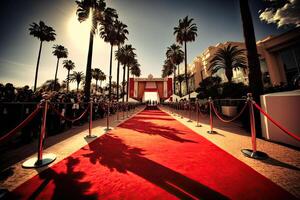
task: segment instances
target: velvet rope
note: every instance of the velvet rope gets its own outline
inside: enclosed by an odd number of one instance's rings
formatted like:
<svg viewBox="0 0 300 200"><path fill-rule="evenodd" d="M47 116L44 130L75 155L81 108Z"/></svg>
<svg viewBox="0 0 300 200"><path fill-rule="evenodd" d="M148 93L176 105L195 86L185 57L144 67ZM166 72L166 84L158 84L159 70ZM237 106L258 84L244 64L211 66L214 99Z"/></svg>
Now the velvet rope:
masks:
<svg viewBox="0 0 300 200"><path fill-rule="evenodd" d="M222 122L227 123L235 121L236 119L240 117L246 108L247 106L246 102L244 106L241 110L240 113L239 113L234 117L231 119L227 120L222 118L220 114L215 107L213 102L211 103L212 105L213 110L216 115Z"/></svg>
<svg viewBox="0 0 300 200"><path fill-rule="evenodd" d="M284 132L298 141L300 141L300 137L294 134L289 131L284 127L282 126L269 115L259 106L256 102L252 101L253 105L265 116L275 125L279 128Z"/></svg>
<svg viewBox="0 0 300 200"><path fill-rule="evenodd" d="M6 134L0 138L0 143L1 143L10 138L17 133L18 133L18 131L27 125L38 113L42 107L40 103L35 110L25 119L16 127Z"/></svg>
<svg viewBox="0 0 300 200"><path fill-rule="evenodd" d="M52 108L55 113L56 113L62 118L67 121L69 121L73 123L74 122L79 120L86 114L88 110L90 105L88 105L88 106L84 112L78 117L74 119L70 119L70 118L64 116L64 114L63 116L59 110L57 110L50 102L49 106L50 104L51 110Z"/></svg>

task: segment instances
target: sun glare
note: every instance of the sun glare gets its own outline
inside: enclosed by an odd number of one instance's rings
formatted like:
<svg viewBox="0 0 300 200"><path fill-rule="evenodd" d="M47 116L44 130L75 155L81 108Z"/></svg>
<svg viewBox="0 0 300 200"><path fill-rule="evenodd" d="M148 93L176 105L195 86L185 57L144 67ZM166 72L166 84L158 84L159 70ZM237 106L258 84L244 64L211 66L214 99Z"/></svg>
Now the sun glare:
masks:
<svg viewBox="0 0 300 200"><path fill-rule="evenodd" d="M91 26L91 19L89 18L85 21L80 23L75 15L72 15L69 20L68 26L68 30L69 36L76 47L82 47L83 42L84 42L88 40Z"/></svg>

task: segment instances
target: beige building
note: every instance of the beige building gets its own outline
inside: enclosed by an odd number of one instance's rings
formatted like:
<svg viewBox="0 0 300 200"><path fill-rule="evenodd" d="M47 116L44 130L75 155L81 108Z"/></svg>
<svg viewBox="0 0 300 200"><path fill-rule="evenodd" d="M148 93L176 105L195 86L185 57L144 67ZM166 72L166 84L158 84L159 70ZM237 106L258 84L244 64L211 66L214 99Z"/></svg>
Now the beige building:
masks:
<svg viewBox="0 0 300 200"><path fill-rule="evenodd" d="M290 83L297 74L300 74L300 28L297 28L277 36L270 36L257 42L257 48L260 60L263 82L265 86L278 85L282 83ZM188 67L191 75L190 82L190 90L193 91L197 88L202 80L211 75L211 73L208 69L209 64L218 49L229 45L236 46L240 49L245 49L245 44L241 42L227 42L223 43L220 43L214 46L210 46L202 53L197 56ZM233 82L243 82L248 85L248 71L238 70L233 72ZM223 70L219 70L216 75L220 76L223 82L228 81ZM182 85L182 90L183 94L186 94L186 88L184 82ZM185 72L181 66L180 73Z"/></svg>

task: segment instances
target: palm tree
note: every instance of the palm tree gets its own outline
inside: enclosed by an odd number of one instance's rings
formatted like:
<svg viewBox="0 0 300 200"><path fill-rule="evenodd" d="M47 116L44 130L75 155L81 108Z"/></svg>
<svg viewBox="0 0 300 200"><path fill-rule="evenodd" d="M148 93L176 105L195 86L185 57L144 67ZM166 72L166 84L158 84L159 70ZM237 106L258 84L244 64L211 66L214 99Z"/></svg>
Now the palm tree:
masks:
<svg viewBox="0 0 300 200"><path fill-rule="evenodd" d="M176 41L180 43L181 45L184 44L184 50L185 68L185 77L187 92L189 95L189 99L190 97L189 88L188 84L187 69L187 48L186 43L188 42L195 41L196 35L197 37L197 27L195 23L191 23L193 22L193 18L189 19L187 15L185 18L181 20L180 18L179 23L180 24L176 27L174 27L174 35L176 35Z"/></svg>
<svg viewBox="0 0 300 200"><path fill-rule="evenodd" d="M100 88L102 84L103 83L101 82L106 80L106 76L102 70L99 77L100 83Z"/></svg>
<svg viewBox="0 0 300 200"><path fill-rule="evenodd" d="M94 68L96 69L92 69L92 76L96 81L96 91L98 91L98 82L100 79L102 75L103 73L104 75L103 71L102 71L98 68ZM105 78L106 80L106 77Z"/></svg>
<svg viewBox="0 0 300 200"><path fill-rule="evenodd" d="M53 80L47 80L37 89L43 89L45 91L50 91L54 88L56 88L60 89L61 87L61 86L57 81Z"/></svg>
<svg viewBox="0 0 300 200"><path fill-rule="evenodd" d="M132 67L131 65L131 71L130 69L131 72L131 76L132 74L134 78L135 76L138 77L140 77L141 73L140 64L138 63L133 63Z"/></svg>
<svg viewBox="0 0 300 200"><path fill-rule="evenodd" d="M248 77L249 83L250 88L252 92L254 100L259 104L260 104L260 96L263 92L262 74L261 71L260 64L257 51L255 34L252 19L251 13L249 7L248 0L241 0L239 1L240 5L240 9L243 28L244 37L246 49L247 49L247 57L249 69ZM257 131L258 129L257 136L261 138L261 127L260 120L255 120L255 126ZM260 119L260 115L259 111L255 111L254 113L255 115L255 119Z"/></svg>
<svg viewBox="0 0 300 200"><path fill-rule="evenodd" d="M56 40L55 39L55 31L52 27L45 25L46 24L42 21L40 21L39 24L35 23L30 24L29 32L30 30L30 35L32 35L40 40L40 44L38 56L36 68L35 77L34 87L34 91L36 91L37 81L39 65L41 53L42 47L43 42L45 41L47 42Z"/></svg>
<svg viewBox="0 0 300 200"><path fill-rule="evenodd" d="M103 24L105 25L100 28L100 37L106 42L110 43L111 48L110 51L110 60L109 77L109 93L108 98L109 96L109 101L111 101L111 89L112 71L112 62L113 46L118 44L117 37L117 29L115 23L116 22L111 22L113 23Z"/></svg>
<svg viewBox="0 0 300 200"><path fill-rule="evenodd" d="M118 52L120 48L120 45L124 44L125 40L127 40L127 39L126 35L130 33L128 32L127 28L127 25L124 24L120 21L116 20L114 23L116 30L117 34L116 35L116 39L118 47L118 50L115 52ZM116 97L117 95L117 101L119 101L119 81L120 67L120 63L118 59L117 61L117 92Z"/></svg>
<svg viewBox="0 0 300 200"><path fill-rule="evenodd" d="M231 46L230 44L226 47L225 47L218 49L216 53L210 62L210 66L209 66L208 70L211 70L211 73L214 74L221 69L225 69L225 74L227 78L228 82L232 82L233 72L233 70L238 70L242 69L244 70L247 68L245 55L244 57L245 50L241 49L238 49L237 46Z"/></svg>
<svg viewBox="0 0 300 200"><path fill-rule="evenodd" d="M69 88L70 76L70 71L74 69L75 67L75 63L71 60L64 60L63 63L63 67L68 70L67 79L67 92L69 92Z"/></svg>
<svg viewBox="0 0 300 200"><path fill-rule="evenodd" d="M182 83L185 79L185 75L183 74L179 74L179 76L178 74L176 78L179 84L179 95L181 98L182 94Z"/></svg>
<svg viewBox="0 0 300 200"><path fill-rule="evenodd" d="M174 44L171 45L171 46L167 48L166 57L174 64L173 75L173 90L175 94L176 85L175 83L176 71L176 65L179 71L179 65L183 62L184 58L184 53L181 48L181 46ZM178 73L179 75L179 72Z"/></svg>
<svg viewBox="0 0 300 200"><path fill-rule="evenodd" d="M71 82L75 82L76 80L77 86L77 91L78 93L80 83L84 80L85 77L83 72L79 72L73 71L73 72L70 76L70 80Z"/></svg>
<svg viewBox="0 0 300 200"><path fill-rule="evenodd" d="M111 84L111 87L113 92L112 92L114 95L117 88L117 84L114 80Z"/></svg>
<svg viewBox="0 0 300 200"><path fill-rule="evenodd" d="M248 0L240 0L240 9L244 35L245 44L247 51L247 57L249 69L248 80L249 78L249 85L251 90L253 94L254 99L259 103L260 99L259 97L263 92L262 74L261 71L260 64L257 51L255 34L253 25L252 18L248 3Z"/></svg>
<svg viewBox="0 0 300 200"><path fill-rule="evenodd" d="M52 52L55 57L56 55L57 59L56 69L55 73L54 80L56 83L58 70L59 62L60 58L67 58L68 54L68 52L67 48L63 47L65 46L59 45L54 45L53 47L54 51ZM57 83L53 84L56 85L56 84ZM55 90L55 88L52 89Z"/></svg>
<svg viewBox="0 0 300 200"><path fill-rule="evenodd" d="M168 59L167 58L164 62L163 68L162 71L162 77L164 78L170 76L173 72L174 74L174 67L175 65Z"/></svg>
<svg viewBox="0 0 300 200"><path fill-rule="evenodd" d="M134 62L136 54L134 52L135 48L132 47L132 45L123 45L116 53L116 58L122 65L123 63L123 79L122 88L123 94L125 91L125 86L126 82L125 80L126 68L127 66L129 71L129 65ZM129 89L128 85L130 84L127 84L127 94ZM122 102L124 102L124 94L122 97ZM127 77L129 77L129 73L128 72ZM127 102L128 100L128 93L127 95Z"/></svg>
<svg viewBox="0 0 300 200"><path fill-rule="evenodd" d="M105 23L110 23L116 16L116 12L114 9L110 8L106 8L106 4L104 0L78 0L77 2L76 0L77 8L77 12L78 20L81 22L86 21L90 16L92 19L92 23L90 31L89 43L89 47L87 61L86 72L85 83L84 88L85 100L88 101L90 96L91 78L92 78L91 69L92 62L93 46L94 35L98 25L102 25Z"/></svg>

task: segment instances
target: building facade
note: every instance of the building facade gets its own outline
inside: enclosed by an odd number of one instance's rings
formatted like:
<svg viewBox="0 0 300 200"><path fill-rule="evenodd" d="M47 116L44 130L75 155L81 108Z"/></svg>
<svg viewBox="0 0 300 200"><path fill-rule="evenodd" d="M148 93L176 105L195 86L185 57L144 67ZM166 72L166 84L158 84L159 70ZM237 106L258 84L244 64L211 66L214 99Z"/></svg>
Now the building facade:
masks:
<svg viewBox="0 0 300 200"><path fill-rule="evenodd" d="M283 84L288 84L292 82L296 75L300 75L300 28L297 28L277 36L270 36L257 42L257 48L259 56L262 74L262 80L265 87ZM188 70L190 78L189 83L190 91L193 91L199 87L199 83L204 79L212 75L208 69L211 61L218 49L223 48L229 45L238 47L238 49L246 49L244 42L238 42L228 41L230 42L220 43L214 46L210 46L202 53L197 56L188 66ZM233 72L233 82L243 82L244 84L248 84L248 70L239 70ZM222 82L228 82L223 69L214 74L222 78ZM186 95L186 86L184 81L182 84L182 93ZM181 66L180 74L184 71ZM246 56L246 50L245 52L245 58Z"/></svg>

